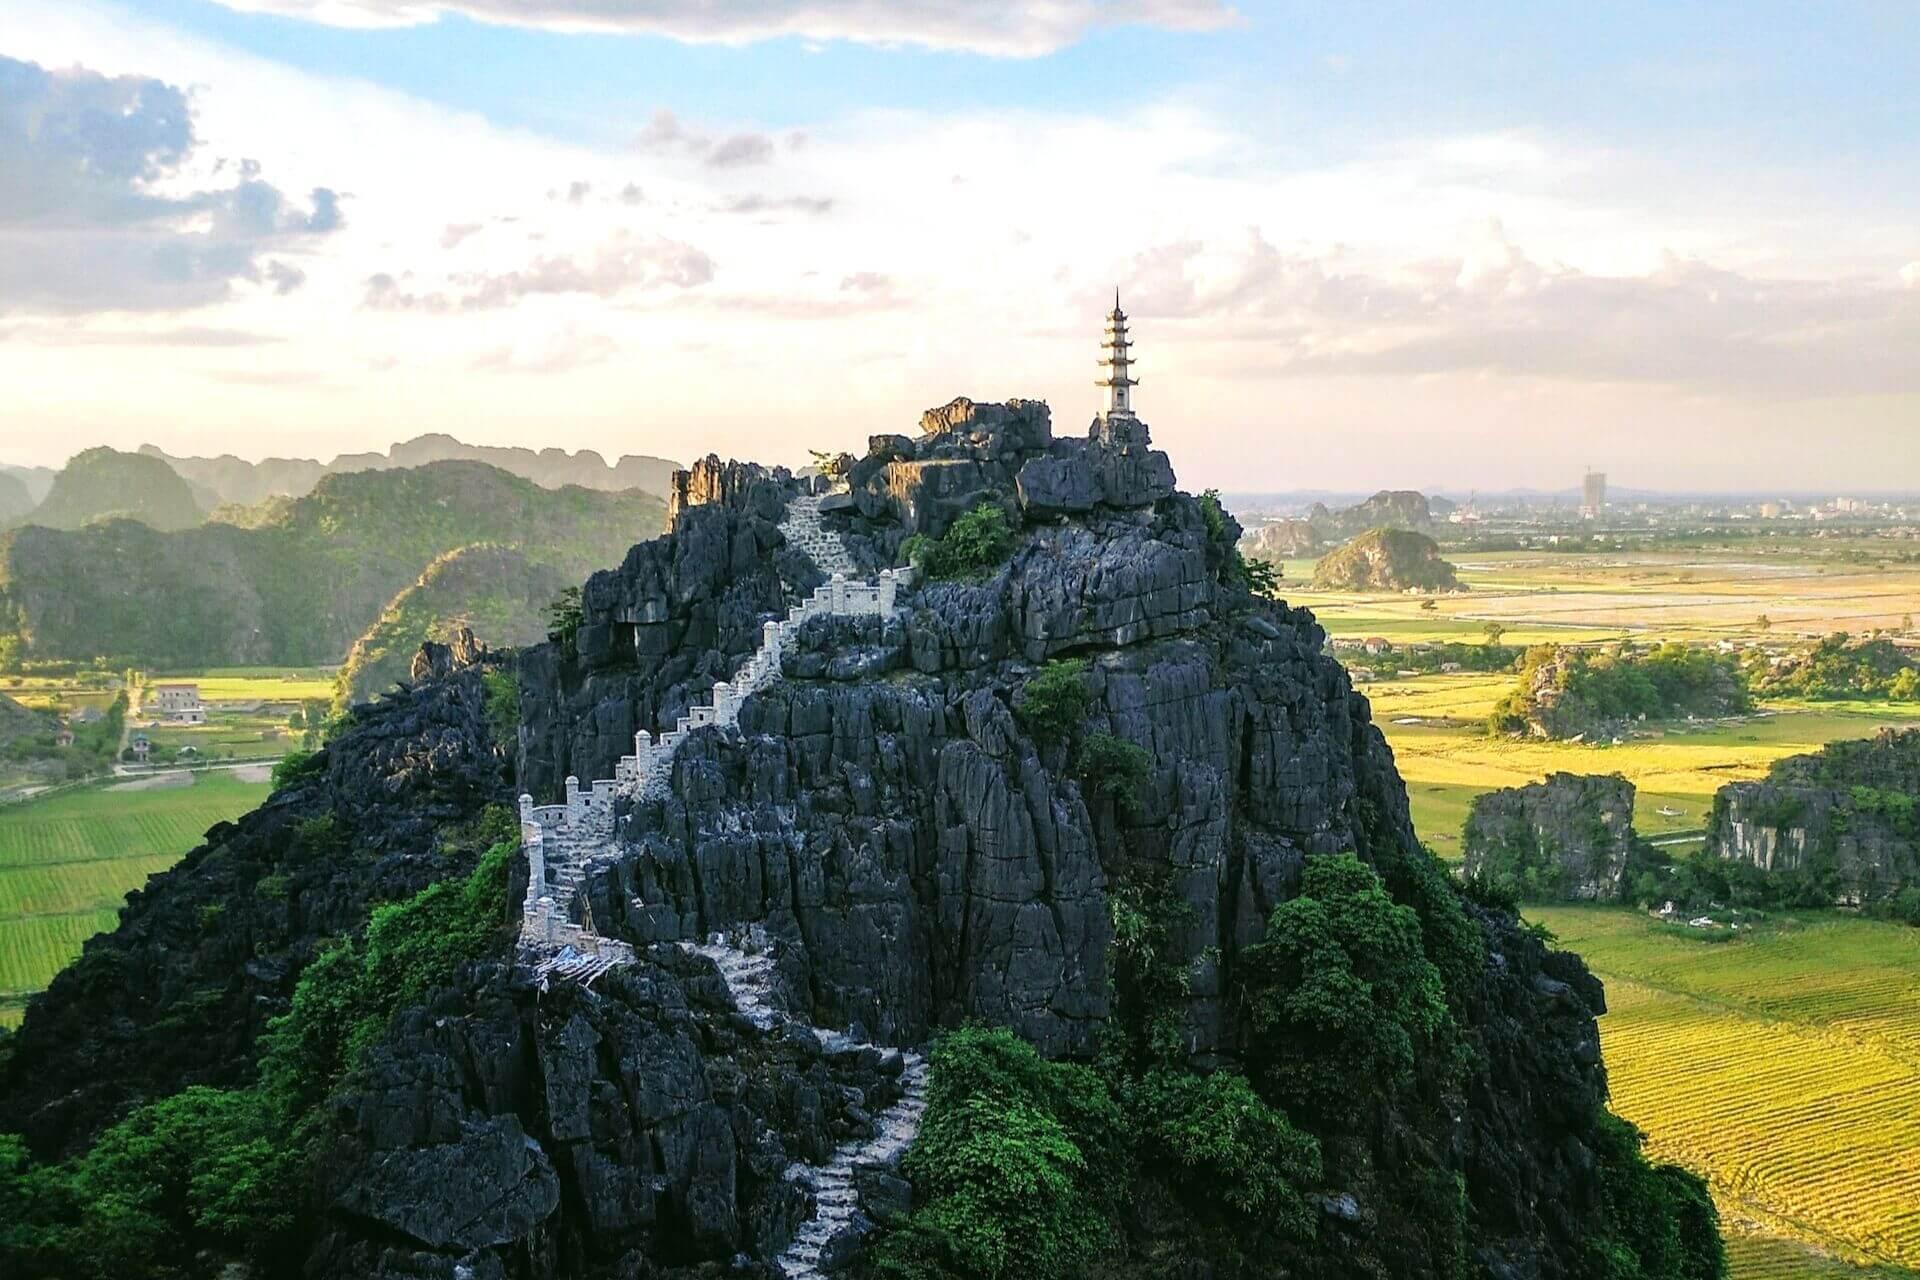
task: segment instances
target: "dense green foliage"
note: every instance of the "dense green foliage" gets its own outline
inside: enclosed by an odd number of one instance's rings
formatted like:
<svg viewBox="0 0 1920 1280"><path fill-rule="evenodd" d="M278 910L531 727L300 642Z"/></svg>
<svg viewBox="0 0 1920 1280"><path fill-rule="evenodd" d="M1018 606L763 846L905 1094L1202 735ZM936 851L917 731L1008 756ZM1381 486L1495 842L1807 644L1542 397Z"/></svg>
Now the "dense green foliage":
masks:
<svg viewBox="0 0 1920 1280"><path fill-rule="evenodd" d="M274 765L271 772L271 785L276 791L308 774L317 753L307 749L296 749L282 756Z"/></svg>
<svg viewBox="0 0 1920 1280"><path fill-rule="evenodd" d="M1839 632L1828 636L1778 668L1756 658L1751 671L1756 690L1763 696L1820 700L1884 698L1899 701L1920 701L1920 664L1910 651L1883 637L1854 642L1847 632Z"/></svg>
<svg viewBox="0 0 1920 1280"><path fill-rule="evenodd" d="M634 541L661 528L665 507L649 494L568 488L550 490L476 462L445 462L412 469L332 475L259 528L215 523L168 533L123 520L66 532L31 526L0 535L0 634L17 636L33 658L113 657L116 661L178 669L267 664L337 663L397 595L442 554L483 540L513 546L569 582L618 559Z"/></svg>
<svg viewBox="0 0 1920 1280"><path fill-rule="evenodd" d="M1145 748L1110 733L1096 731L1082 739L1075 761L1075 768L1082 781L1097 793L1113 800L1125 811L1134 812L1140 808L1152 771L1152 756Z"/></svg>
<svg viewBox="0 0 1920 1280"><path fill-rule="evenodd" d="M1413 909L1394 902L1374 871L1351 854L1309 859L1298 895L1273 910L1266 939L1244 954L1241 983L1258 1081L1267 1095L1329 1127L1352 1114L1352 1082L1365 1079L1386 1097L1412 1087L1416 1062L1430 1073L1458 1060L1458 1035L1440 972L1425 955L1420 919Z"/></svg>
<svg viewBox="0 0 1920 1280"><path fill-rule="evenodd" d="M1671 641L1646 652L1625 643L1604 653L1550 644L1528 648L1520 669L1517 687L1489 713L1489 733L1533 732L1552 738L1572 738L1627 721L1726 716L1751 710L1752 700L1745 675L1732 657Z"/></svg>
<svg viewBox="0 0 1920 1280"><path fill-rule="evenodd" d="M521 720L519 687L516 677L509 671L488 671L483 677L486 714L494 742L504 745L515 743Z"/></svg>
<svg viewBox="0 0 1920 1280"><path fill-rule="evenodd" d="M1015 709L1024 728L1037 743L1048 745L1066 740L1075 730L1086 713L1092 697L1085 680L1086 662L1080 659L1057 659L1048 662L1041 670L1023 683Z"/></svg>
<svg viewBox="0 0 1920 1280"><path fill-rule="evenodd" d="M995 501L984 499L955 520L938 540L918 533L907 539L902 548L903 557L932 580L962 580L978 578L1005 561L1013 551L1015 540L1005 509Z"/></svg>
<svg viewBox="0 0 1920 1280"><path fill-rule="evenodd" d="M449 838L465 846L486 846L471 874L373 909L362 940L343 939L317 957L301 975L288 1013L274 1021L260 1043L259 1081L249 1088L228 1090L195 1087L141 1107L104 1132L86 1154L59 1165L33 1165L17 1137L0 1134L0 1273L108 1280L134 1275L178 1277L206 1274L205 1251L273 1260L293 1224L306 1165L313 1157L323 1101L397 1012L456 978L462 966L490 950L507 921L507 875L518 840L511 814L499 807ZM326 841L329 833L301 831L300 840Z"/></svg>
<svg viewBox="0 0 1920 1280"><path fill-rule="evenodd" d="M544 608L543 613L549 640L559 645L563 653L571 654L585 617L580 588L574 584L562 588Z"/></svg>
<svg viewBox="0 0 1920 1280"><path fill-rule="evenodd" d="M922 1206L883 1237L868 1263L871 1274L891 1280L996 1280L1015 1275L1070 1276L1087 1274L1095 1259L1110 1249L1117 1235L1111 1209L1125 1164L1126 1125L1108 1083L1087 1066L1045 1061L1009 1030L968 1027L945 1036L934 1047L926 1118L904 1164Z"/></svg>
<svg viewBox="0 0 1920 1280"><path fill-rule="evenodd" d="M1595 1149L1610 1232L1587 1241L1586 1269L1590 1275L1608 1280L1715 1280L1725 1273L1725 1255L1716 1207L1702 1180L1675 1165L1650 1166L1640 1151L1642 1135L1627 1122L1607 1113L1599 1119Z"/></svg>
<svg viewBox="0 0 1920 1280"><path fill-rule="evenodd" d="M1403 645L1391 649L1390 665L1397 670L1408 670L1425 674L1434 673L1456 666L1465 671L1480 672L1495 672L1513 670L1526 651L1518 646L1506 645L1494 641L1481 643L1443 642L1418 647Z"/></svg>

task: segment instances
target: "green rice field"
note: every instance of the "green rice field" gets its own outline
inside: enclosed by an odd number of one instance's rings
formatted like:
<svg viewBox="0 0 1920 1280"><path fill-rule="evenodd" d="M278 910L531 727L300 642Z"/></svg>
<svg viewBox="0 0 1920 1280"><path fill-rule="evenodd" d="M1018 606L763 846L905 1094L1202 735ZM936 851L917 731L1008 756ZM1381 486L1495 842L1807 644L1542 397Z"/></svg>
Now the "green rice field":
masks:
<svg viewBox="0 0 1920 1280"><path fill-rule="evenodd" d="M1526 913L1558 934L1560 947L1581 953L1607 986L1609 1009L1600 1025L1615 1109L1647 1132L1650 1155L1686 1166L1708 1178L1724 1217L1747 1228L1729 1234L1735 1277L1902 1274L1898 1271L1860 1272L1849 1263L1908 1269L1920 1267L1920 929L1821 913L1778 917L1747 936L1717 941L1628 909L1536 906Z"/></svg>
<svg viewBox="0 0 1920 1280"><path fill-rule="evenodd" d="M266 780L246 780L228 771L185 776L191 785L128 789L125 783L87 787L0 809L0 1025L17 1025L28 998L77 955L86 938L114 925L123 896L178 860L214 823L232 819L258 805L270 789Z"/></svg>

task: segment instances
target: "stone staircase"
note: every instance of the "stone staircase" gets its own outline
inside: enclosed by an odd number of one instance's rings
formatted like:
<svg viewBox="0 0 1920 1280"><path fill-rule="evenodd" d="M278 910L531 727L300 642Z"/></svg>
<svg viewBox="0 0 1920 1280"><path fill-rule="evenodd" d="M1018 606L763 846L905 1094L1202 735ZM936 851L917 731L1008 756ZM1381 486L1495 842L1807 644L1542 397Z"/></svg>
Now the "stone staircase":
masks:
<svg viewBox="0 0 1920 1280"><path fill-rule="evenodd" d="M853 1223L859 1210L854 1170L861 1165L892 1165L914 1141L926 1108L928 1066L921 1054L899 1049L903 1060L901 1099L876 1117L874 1136L841 1143L823 1165L790 1164L784 1176L808 1189L814 1204L813 1212L775 1262L786 1280L814 1280L825 1275L821 1265L824 1252L832 1240ZM745 938L750 952L718 933L699 945L681 944L713 961L719 969L740 1013L764 1032L792 1018L776 1007L774 992L774 958L757 926ZM841 1032L815 1027L810 1029L830 1051L873 1046Z"/></svg>
<svg viewBox="0 0 1920 1280"><path fill-rule="evenodd" d="M588 921L573 924L573 902L594 874L622 856L613 836L615 801L622 793L643 800L664 799L670 788L674 755L692 731L709 726L732 727L746 698L781 678L783 654L807 619L823 615L892 615L900 586L911 584L913 569L883 570L873 583L849 581L857 566L840 538L821 524L818 495L790 499L781 530L832 578L780 619L765 621L761 644L732 680L715 683L711 703L694 707L656 740L646 729L635 734L635 753L617 761L614 778L594 780L587 789L572 775L565 780L566 798L561 805L536 806L529 795L520 796L522 838L530 873L520 941L537 968L569 950L581 957L612 956L614 964L633 963L634 951L628 944L599 936ZM575 978L591 966L558 965L541 971L543 977Z"/></svg>
<svg viewBox="0 0 1920 1280"><path fill-rule="evenodd" d="M789 544L803 550L822 573L830 577L838 573L850 578L858 574L858 568L841 537L825 528L820 515L820 504L823 494L789 498L785 515L778 526Z"/></svg>

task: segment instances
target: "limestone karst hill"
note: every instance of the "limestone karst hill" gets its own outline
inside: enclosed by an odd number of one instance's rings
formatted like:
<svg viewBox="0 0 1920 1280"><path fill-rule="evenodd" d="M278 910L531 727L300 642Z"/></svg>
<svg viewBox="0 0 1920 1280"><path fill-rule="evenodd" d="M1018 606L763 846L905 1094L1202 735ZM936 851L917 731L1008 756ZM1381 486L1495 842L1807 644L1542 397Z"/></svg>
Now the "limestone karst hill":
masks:
<svg viewBox="0 0 1920 1280"><path fill-rule="evenodd" d="M1437 542L1424 534L1400 529L1376 528L1353 538L1322 558L1315 566L1312 587L1316 590L1389 591L1452 591L1461 589L1453 564L1441 558Z"/></svg>
<svg viewBox="0 0 1920 1280"><path fill-rule="evenodd" d="M1229 514L1177 489L1170 463L1131 413L1104 414L1085 436L1056 436L1045 404L957 401L927 414L917 434L876 436L839 487L711 457L675 480L672 528L586 580L578 623L514 658L434 652L415 685L367 707L269 802L154 882L31 1009L5 1060L0 1128L25 1134L46 1185L11 1261L28 1276L97 1243L102 1199L55 1192L116 1186L128 1132L174 1134L179 1197L153 1205L149 1257L182 1267L246 1255L263 1274L321 1277L805 1277L884 1266L892 1276L1716 1276L1712 1207L1685 1174L1648 1169L1604 1105L1599 983L1500 909L1465 899L1418 843L1391 754L1310 614L1249 591ZM269 1188L238 1208L209 1187Z"/></svg>
<svg viewBox="0 0 1920 1280"><path fill-rule="evenodd" d="M1920 834L1913 815L1920 792L1920 731L1883 731L1876 738L1834 743L1815 753L1776 761L1765 779L1729 784L1716 793L1707 836L1707 853L1762 870L1800 900L1815 904L1884 905L1920 886Z"/></svg>
<svg viewBox="0 0 1920 1280"><path fill-rule="evenodd" d="M91 523L112 519L134 520L157 530L182 530L199 524L205 513L189 484L159 459L98 446L75 455L57 475L44 499L21 517L47 529L76 530Z"/></svg>

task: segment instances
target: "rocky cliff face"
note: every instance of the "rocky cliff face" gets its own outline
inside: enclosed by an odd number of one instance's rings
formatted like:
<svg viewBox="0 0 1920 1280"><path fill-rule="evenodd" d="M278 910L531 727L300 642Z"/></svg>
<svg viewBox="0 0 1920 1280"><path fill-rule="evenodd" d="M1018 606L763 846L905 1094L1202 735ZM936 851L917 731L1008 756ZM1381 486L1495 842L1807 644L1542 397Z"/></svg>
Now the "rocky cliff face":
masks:
<svg viewBox="0 0 1920 1280"><path fill-rule="evenodd" d="M1635 787L1625 777L1581 775L1559 772L1538 783L1490 792L1475 798L1462 836L1466 874L1500 883L1526 900L1618 901L1623 893L1634 843L1633 814Z"/></svg>
<svg viewBox="0 0 1920 1280"><path fill-rule="evenodd" d="M1469 1257L1435 1251L1430 1223L1459 1217L1474 1266L1504 1280L1574 1276L1606 1207L1594 1154L1605 1085L1595 1021L1602 993L1576 957L1549 952L1510 917L1457 902L1415 837L1391 754L1309 613L1251 596L1230 571L1237 528L1183 493L1138 422L1097 423L1085 439L1054 439L1044 405L956 402L929 414L919 437L879 437L817 511L856 571L892 563L906 536L941 533L973 505L998 505L1019 531L1010 557L974 580L920 583L892 616L811 618L784 659L784 679L747 698L734 726L695 729L676 752L664 797L619 799L612 818L617 857L594 867L575 895L581 921L636 948L638 959L582 985L542 980L503 948L394 1022L334 1099L298 1236L309 1277L768 1277L816 1198L794 1175L874 1127L903 1091L904 1058L865 1042L915 1046L971 1018L1011 1026L1050 1056L1093 1057L1115 1020L1114 895L1147 885L1166 905L1178 1054L1201 1068L1242 1062L1251 1034L1235 999L1237 968L1310 858L1354 849L1422 916L1443 897L1460 929L1452 991L1471 1063L1456 1085L1427 1084L1415 1111L1353 1086L1370 1136L1329 1137L1319 1234L1272 1264L1295 1276L1458 1275ZM127 1097L247 1071L244 1045L317 935L351 929L380 883L416 884L432 867L422 834L502 792L475 671L428 657L422 686L377 704L307 780L210 844L141 901L102 951L137 973L67 974L32 1011L12 1063L4 1126L27 1125L44 1147L76 1145ZM518 785L552 801L567 777L610 778L637 730L665 730L755 650L766 623L820 584L811 480L710 458L674 482L674 528L586 582L578 634L519 656ZM189 936L207 895L258 901L246 881L302 822L331 812L374 857L290 861L331 887L290 897L311 919L246 907L246 927ZM1068 735L1034 733L1027 681L1059 657L1081 660L1085 703ZM750 1017L700 944L713 934L754 941L766 1002L790 1018ZM158 1061L158 1013L210 987L214 1046ZM891 1167L858 1167L843 1194L876 1220L912 1201ZM1143 773L1125 779L1070 746L1094 738L1137 746ZM1149 1188L1137 1218L1143 1236L1179 1253L1183 1227ZM83 1052L109 1063L100 1081L76 1086ZM847 1263L852 1236L829 1240L822 1266Z"/></svg>
<svg viewBox="0 0 1920 1280"><path fill-rule="evenodd" d="M1717 793L1708 829L1708 853L1807 881L1810 890L1841 905L1866 906L1920 883L1920 832L1913 813L1920 800L1920 731L1887 731L1870 740L1835 743L1819 752L1778 761L1763 781L1728 784Z"/></svg>

